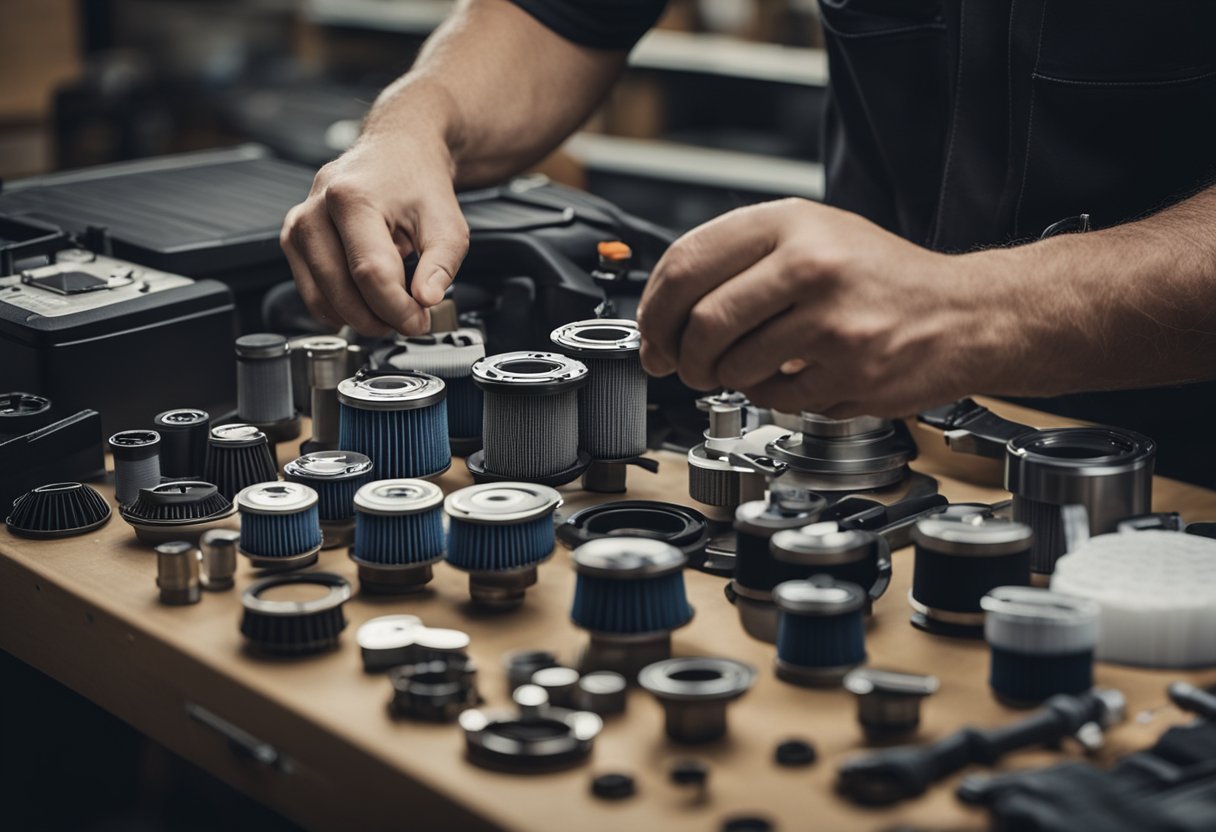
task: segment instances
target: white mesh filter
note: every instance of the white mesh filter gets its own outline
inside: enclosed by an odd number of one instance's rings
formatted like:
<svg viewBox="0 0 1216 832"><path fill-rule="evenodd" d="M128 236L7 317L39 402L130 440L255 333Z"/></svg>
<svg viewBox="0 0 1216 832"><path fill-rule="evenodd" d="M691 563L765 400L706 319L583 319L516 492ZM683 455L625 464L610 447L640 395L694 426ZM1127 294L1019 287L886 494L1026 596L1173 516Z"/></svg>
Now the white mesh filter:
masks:
<svg viewBox="0 0 1216 832"><path fill-rule="evenodd" d="M294 404L292 396L291 367L288 354L280 357L257 360L237 361L238 389L238 413L240 421L263 424L291 418L294 414Z"/></svg>
<svg viewBox="0 0 1216 832"><path fill-rule="evenodd" d="M483 437L485 469L493 474L526 480L549 476L573 467L578 462L578 390L544 396L504 395L487 391L485 395Z"/></svg>
<svg viewBox="0 0 1216 832"><path fill-rule="evenodd" d="M1099 535L1058 561L1050 584L1053 591L1095 600L1102 609L1097 659L1151 667L1172 668L1216 664L1216 540L1177 532L1151 530Z"/></svg>
<svg viewBox="0 0 1216 832"><path fill-rule="evenodd" d="M580 390L579 419L580 443L593 459L624 459L640 455L646 451L646 405L647 379L636 353L624 358L582 358L589 369L589 382Z"/></svg>
<svg viewBox="0 0 1216 832"><path fill-rule="evenodd" d="M422 371L447 379L465 378L471 375L473 364L485 356L485 345L479 343L460 347L450 346L398 353L390 357L387 363L397 369Z"/></svg>

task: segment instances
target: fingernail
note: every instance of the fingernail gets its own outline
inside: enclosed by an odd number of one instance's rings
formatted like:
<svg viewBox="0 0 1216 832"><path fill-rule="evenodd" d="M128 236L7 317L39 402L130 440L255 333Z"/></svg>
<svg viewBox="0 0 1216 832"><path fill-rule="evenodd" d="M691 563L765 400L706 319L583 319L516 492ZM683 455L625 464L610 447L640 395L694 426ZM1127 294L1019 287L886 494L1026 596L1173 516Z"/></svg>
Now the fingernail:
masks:
<svg viewBox="0 0 1216 832"><path fill-rule="evenodd" d="M793 375L798 373L807 367L807 361L800 359L791 359L784 362L780 365L780 372L787 375Z"/></svg>
<svg viewBox="0 0 1216 832"><path fill-rule="evenodd" d="M441 269L437 269L428 276L425 286L429 292L434 292L442 296L450 282L448 274Z"/></svg>

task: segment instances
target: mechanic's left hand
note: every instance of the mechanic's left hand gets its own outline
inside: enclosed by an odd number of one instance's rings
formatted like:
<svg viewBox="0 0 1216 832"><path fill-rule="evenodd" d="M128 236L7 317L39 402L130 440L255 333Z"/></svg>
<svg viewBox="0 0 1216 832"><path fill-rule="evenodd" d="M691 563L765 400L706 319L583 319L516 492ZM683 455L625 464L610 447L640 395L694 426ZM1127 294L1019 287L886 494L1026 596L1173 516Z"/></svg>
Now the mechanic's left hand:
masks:
<svg viewBox="0 0 1216 832"><path fill-rule="evenodd" d="M999 359L1011 314L988 285L967 273L966 258L932 252L899 238L857 215L804 200L788 199L735 210L689 232L672 245L654 269L637 312L643 338L642 363L652 376L678 372L683 381L696 389L728 388L743 391L757 404L793 412L805 410L839 418L865 414L897 418L975 391Z"/></svg>

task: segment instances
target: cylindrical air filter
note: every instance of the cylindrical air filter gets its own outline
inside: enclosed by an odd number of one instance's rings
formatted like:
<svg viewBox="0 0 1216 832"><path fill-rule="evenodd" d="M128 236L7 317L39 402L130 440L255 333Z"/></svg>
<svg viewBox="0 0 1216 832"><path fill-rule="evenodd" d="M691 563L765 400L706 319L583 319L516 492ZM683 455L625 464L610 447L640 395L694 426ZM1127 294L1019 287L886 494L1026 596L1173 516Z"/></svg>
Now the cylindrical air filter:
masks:
<svg viewBox="0 0 1216 832"><path fill-rule="evenodd" d="M206 411L186 408L166 411L159 414L154 418L154 427L161 437L160 458L161 476L167 479L196 479L202 476L206 458L210 425L210 416Z"/></svg>
<svg viewBox="0 0 1216 832"><path fill-rule="evenodd" d="M831 686L839 684L848 672L866 661L864 612L867 594L856 584L835 580L825 574L808 579L783 582L773 589L773 599L780 612L777 643L776 675L783 680L804 686Z"/></svg>
<svg viewBox="0 0 1216 832"><path fill-rule="evenodd" d="M855 529L842 531L834 520L812 524L798 529L779 531L770 540L770 551L774 559L797 573L788 579L807 578L817 574L826 574L838 580L858 584L867 592L866 612L870 612L873 604L886 590L889 585L892 571L889 547L884 538L873 532Z"/></svg>
<svg viewBox="0 0 1216 832"><path fill-rule="evenodd" d="M448 431L453 453L470 454L481 447L482 423L484 403L482 391L473 383L472 370L474 364L485 357L484 339L479 329L461 328L453 331L412 337L398 338L396 344L377 366L425 372L443 379L447 387Z"/></svg>
<svg viewBox="0 0 1216 832"><path fill-rule="evenodd" d="M1209 667L1216 663L1216 539L1176 532L1149 530L1096 536L1059 560L1050 584L1053 591L1091 600L1100 606L1100 629L1096 656L1097 660L1159 668Z"/></svg>
<svg viewBox="0 0 1216 832"><path fill-rule="evenodd" d="M157 557L157 583L161 603L168 605L187 605L197 603L200 599L199 562L199 552L192 544L182 541L165 542L156 547Z"/></svg>
<svg viewBox="0 0 1216 832"><path fill-rule="evenodd" d="M127 430L112 435L107 442L114 459L115 497L120 506L134 502L141 488L151 488L161 483L160 459L159 455L161 438L155 430Z"/></svg>
<svg viewBox="0 0 1216 832"><path fill-rule="evenodd" d="M13 502L10 515L6 517L5 524L9 532L20 537L40 539L54 539L83 534L103 526L113 514L109 504L93 487L79 483L69 482L42 485L20 496Z"/></svg>
<svg viewBox="0 0 1216 832"><path fill-rule="evenodd" d="M238 390L237 402L238 420L252 424L265 425L293 419L295 415L292 392L290 349L287 339L283 336L269 333L255 333L239 337L235 343Z"/></svg>
<svg viewBox="0 0 1216 832"><path fill-rule="evenodd" d="M671 631L687 624L694 614L686 596L683 571L688 558L678 549L662 541L641 538L617 537L592 540L574 550L572 561L577 575L571 618L576 625L590 632L591 639L580 664L583 671L610 670L632 679L643 666L671 657Z"/></svg>
<svg viewBox="0 0 1216 832"><path fill-rule="evenodd" d="M312 437L302 445L301 451L305 454L338 448L340 423L337 390L339 385L348 375L348 344L345 339L334 336L315 336L298 340L293 346L293 361L295 352L302 352L305 358L301 363L303 367L304 397L308 403L308 410L312 420ZM297 390L297 400L301 396Z"/></svg>
<svg viewBox="0 0 1216 832"><path fill-rule="evenodd" d="M244 424L229 424L211 428L202 480L215 484L222 495L231 500L240 491L250 485L277 479L278 471L266 435L255 426Z"/></svg>
<svg viewBox="0 0 1216 832"><path fill-rule="evenodd" d="M1030 579L1030 554L1034 536L1028 525L996 517L972 516L956 519L931 517L918 521L914 529L915 561L912 586L909 596L914 612L911 618L913 626L934 634L977 638L982 637L984 618L980 602L984 595L999 586L1027 586Z"/></svg>
<svg viewBox="0 0 1216 832"><path fill-rule="evenodd" d="M473 380L485 393L483 428L483 450L469 457L467 464L476 479L520 480L559 485L574 480L587 466L591 458L579 449L578 389L587 382L588 370L582 362L553 353L514 352L487 357L473 366Z"/></svg>
<svg viewBox="0 0 1216 832"><path fill-rule="evenodd" d="M639 456L646 451L646 418L647 378L640 361L641 336L635 321L617 319L575 321L551 332L551 340L559 351L584 363L589 371L588 383L579 391L579 445L595 460L624 460Z"/></svg>
<svg viewBox="0 0 1216 832"><path fill-rule="evenodd" d="M284 480L305 484L317 492L320 522L323 533L323 549L329 549L349 545L354 527L354 497L359 488L370 479L373 467L372 461L366 455L350 451L317 451L298 458L284 465Z"/></svg>
<svg viewBox="0 0 1216 832"><path fill-rule="evenodd" d="M337 389L340 406L340 448L365 454L373 460L378 475L387 478L427 478L439 475L451 466L451 454L447 438L446 387L441 379L425 373L405 372L391 375L356 376L342 381Z"/></svg>
<svg viewBox="0 0 1216 832"><path fill-rule="evenodd" d="M343 578L334 574L315 572L271 577L251 585L242 596L243 616L239 629L254 649L274 654L300 655L318 652L335 647L347 623L342 607L351 595L350 584ZM325 593L317 598L318 587Z"/></svg>
<svg viewBox="0 0 1216 832"><path fill-rule="evenodd" d="M1043 589L1027 587L997 587L980 601L985 613L984 636L991 649L990 685L998 700L1017 706L1036 705L1057 694L1079 694L1092 688L1094 653L1099 637L1099 606L1094 602Z"/></svg>
<svg viewBox="0 0 1216 832"><path fill-rule="evenodd" d="M558 491L546 486L526 483L486 483L461 489L447 496L443 507L450 520L447 559L451 566L469 573L470 594L474 602L488 607L509 608L522 604L527 588L536 582L538 565L549 558L555 545L553 514L562 501Z"/></svg>
<svg viewBox="0 0 1216 832"><path fill-rule="evenodd" d="M1099 427L1040 429L1015 437L1007 443L1005 486L1013 495L1013 518L1030 526L1035 535L1031 566L1034 575L1047 576L1054 572L1055 561L1067 551L1061 508L1068 505L1083 505L1086 509L1091 536L1115 531L1119 520L1150 512L1156 448L1154 440L1128 430Z"/></svg>
<svg viewBox="0 0 1216 832"><path fill-rule="evenodd" d="M442 518L443 493L435 483L417 479L395 479L370 482L359 489L354 498L356 521L354 540L349 556L357 565L361 587L365 591L394 594L420 590L432 579L432 563L443 558L445 541Z"/></svg>
<svg viewBox="0 0 1216 832"><path fill-rule="evenodd" d="M235 506L219 492L215 485L199 481L173 481L150 488L141 489L135 501L120 508L123 519L132 526L140 542L150 545L173 541L197 542L202 534L212 529L235 528L237 524Z"/></svg>
<svg viewBox="0 0 1216 832"><path fill-rule="evenodd" d="M316 562L322 541L318 510L318 495L312 488L298 483L282 482L264 482L247 487L238 494L235 501L241 516L240 550L256 568L283 570L301 568Z"/></svg>
<svg viewBox="0 0 1216 832"><path fill-rule="evenodd" d="M817 494L799 490L774 487L768 500L749 501L737 507L734 526L737 536L737 550L732 581L727 585L727 597L735 604L744 630L752 637L771 644L775 643L777 632L777 612L771 597L771 591L779 582L804 576L786 564L775 559L770 549L771 537L779 531L803 527L816 522L826 506L826 500Z"/></svg>

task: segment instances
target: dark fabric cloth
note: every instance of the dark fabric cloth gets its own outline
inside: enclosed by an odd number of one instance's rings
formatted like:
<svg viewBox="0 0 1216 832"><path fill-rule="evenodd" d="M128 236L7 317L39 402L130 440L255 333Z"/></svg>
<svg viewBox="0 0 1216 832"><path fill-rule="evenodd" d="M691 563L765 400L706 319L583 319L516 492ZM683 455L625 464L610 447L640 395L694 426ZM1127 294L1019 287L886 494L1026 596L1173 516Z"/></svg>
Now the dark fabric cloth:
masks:
<svg viewBox="0 0 1216 832"><path fill-rule="evenodd" d="M595 48L614 50L628 50L654 25L666 6L668 0L511 0L554 32L575 43Z"/></svg>

